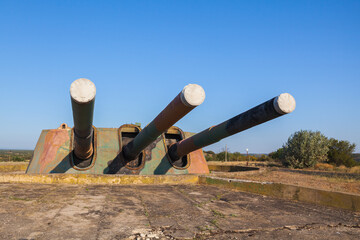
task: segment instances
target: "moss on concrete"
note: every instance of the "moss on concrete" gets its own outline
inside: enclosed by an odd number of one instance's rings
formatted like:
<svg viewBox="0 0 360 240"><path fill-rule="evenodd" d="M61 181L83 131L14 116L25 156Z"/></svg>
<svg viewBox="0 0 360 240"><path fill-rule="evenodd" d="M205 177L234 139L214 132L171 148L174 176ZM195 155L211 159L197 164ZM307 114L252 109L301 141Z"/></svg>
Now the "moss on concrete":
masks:
<svg viewBox="0 0 360 240"><path fill-rule="evenodd" d="M198 183L198 176L194 175L150 175L146 176L142 175L101 175L79 174L2 174L0 177L0 182L21 183L45 183L50 184L54 183L69 184L194 184Z"/></svg>
<svg viewBox="0 0 360 240"><path fill-rule="evenodd" d="M352 210L355 211L360 211L360 195L351 194L314 189L297 186L281 184L281 183L260 182L229 179L202 176L198 179L200 184L215 185L247 192L286 199L299 201L334 207Z"/></svg>

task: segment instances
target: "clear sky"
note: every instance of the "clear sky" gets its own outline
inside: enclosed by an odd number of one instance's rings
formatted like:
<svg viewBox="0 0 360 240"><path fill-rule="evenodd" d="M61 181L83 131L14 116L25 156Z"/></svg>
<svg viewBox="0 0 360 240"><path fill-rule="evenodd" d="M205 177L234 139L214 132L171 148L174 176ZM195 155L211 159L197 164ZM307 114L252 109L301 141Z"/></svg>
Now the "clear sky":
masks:
<svg viewBox="0 0 360 240"><path fill-rule="evenodd" d="M0 1L0 149L33 149L42 129L56 128L63 122L73 126L69 89L71 82L78 78L88 78L94 82L97 88L94 121L95 127L118 127L122 124L140 122L145 127L188 83L197 83L205 89L206 95L205 101L176 124L185 131L197 132L228 119L284 92L292 93L297 102L297 109L290 114L245 131L206 148L218 152L227 145L230 151L245 152L246 147L252 153L268 153L282 146L291 134L299 130L319 130L326 136L357 143L356 153L360 151L360 1L253 1L209 1L99 1Z"/></svg>

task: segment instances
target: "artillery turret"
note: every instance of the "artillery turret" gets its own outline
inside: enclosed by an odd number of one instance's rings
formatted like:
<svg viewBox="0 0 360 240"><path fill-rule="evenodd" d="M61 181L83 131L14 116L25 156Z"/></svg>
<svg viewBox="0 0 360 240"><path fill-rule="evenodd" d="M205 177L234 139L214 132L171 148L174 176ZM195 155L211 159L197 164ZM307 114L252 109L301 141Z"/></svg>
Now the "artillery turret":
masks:
<svg viewBox="0 0 360 240"><path fill-rule="evenodd" d="M185 132L173 125L205 100L205 92L201 86L194 84L188 84L143 130L139 125L131 124L124 124L117 128L97 128L93 126L93 118L96 89L94 84L88 79L78 79L72 83L70 88L71 102L73 111L74 127L70 128L64 123L58 129L43 130L36 146L33 157L28 166L27 173L75 173L98 174L141 174L145 175L158 174L203 174L209 171L201 148L217 142L224 138L280 116L292 112L295 108L295 99L289 94L285 93L222 123L196 134Z"/></svg>

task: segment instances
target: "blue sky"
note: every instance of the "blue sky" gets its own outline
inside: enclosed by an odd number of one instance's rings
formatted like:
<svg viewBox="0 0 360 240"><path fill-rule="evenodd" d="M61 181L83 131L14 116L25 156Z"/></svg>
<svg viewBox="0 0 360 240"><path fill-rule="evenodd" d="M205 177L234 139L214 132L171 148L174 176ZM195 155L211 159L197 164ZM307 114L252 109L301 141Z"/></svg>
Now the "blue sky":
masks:
<svg viewBox="0 0 360 240"><path fill-rule="evenodd" d="M230 150L244 153L246 148L251 152L268 153L282 146L291 134L299 130L319 130L326 136L357 143L356 153L360 150L360 1L207 1L0 1L0 148L23 149L33 149L42 129L56 128L63 122L73 125L69 92L70 82L82 77L91 79L97 87L94 121L95 127L118 127L125 123L141 122L144 127L189 83L197 83L205 89L206 95L205 101L176 124L185 131L197 132L228 119L283 92L290 92L297 100L297 108L293 113L245 131L206 148L218 152L227 145Z"/></svg>

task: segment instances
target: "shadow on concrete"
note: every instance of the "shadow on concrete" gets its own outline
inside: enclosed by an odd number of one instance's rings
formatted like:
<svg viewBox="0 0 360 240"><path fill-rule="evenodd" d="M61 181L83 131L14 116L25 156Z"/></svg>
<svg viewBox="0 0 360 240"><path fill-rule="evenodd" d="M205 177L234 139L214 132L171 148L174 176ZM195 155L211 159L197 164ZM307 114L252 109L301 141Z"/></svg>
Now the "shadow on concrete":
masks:
<svg viewBox="0 0 360 240"><path fill-rule="evenodd" d="M125 162L123 161L121 155L122 155L121 153L118 155L112 160L108 162L108 165L103 171L104 174L117 174L121 169L125 167Z"/></svg>
<svg viewBox="0 0 360 240"><path fill-rule="evenodd" d="M70 169L71 168L72 168L70 161L70 157L73 153L73 151L71 151L67 156L63 158L55 168L50 171L50 173L64 173Z"/></svg>

